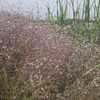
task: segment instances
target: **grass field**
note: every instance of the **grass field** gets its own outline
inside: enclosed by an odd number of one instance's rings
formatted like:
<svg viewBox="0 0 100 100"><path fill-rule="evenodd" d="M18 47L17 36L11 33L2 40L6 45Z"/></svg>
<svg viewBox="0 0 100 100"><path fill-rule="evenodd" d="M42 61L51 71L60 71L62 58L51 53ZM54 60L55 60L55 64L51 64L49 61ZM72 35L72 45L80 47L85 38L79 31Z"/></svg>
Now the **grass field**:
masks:
<svg viewBox="0 0 100 100"><path fill-rule="evenodd" d="M76 16L77 15L75 11L73 11L74 16L73 19L66 19L67 9L67 3L63 6L61 1L59 0L57 2L58 7L56 21L49 8L48 16L49 16L48 20L42 21L38 19L35 19L29 16L24 16L23 14L15 13L10 13L1 9L0 14L0 100L100 100L100 28L99 9L97 16L95 20L90 20L89 9L89 0L87 0L86 5L84 7L85 11L85 15L83 19L77 19ZM71 0L72 5L74 6L73 0ZM98 2L98 8L100 5Z"/></svg>

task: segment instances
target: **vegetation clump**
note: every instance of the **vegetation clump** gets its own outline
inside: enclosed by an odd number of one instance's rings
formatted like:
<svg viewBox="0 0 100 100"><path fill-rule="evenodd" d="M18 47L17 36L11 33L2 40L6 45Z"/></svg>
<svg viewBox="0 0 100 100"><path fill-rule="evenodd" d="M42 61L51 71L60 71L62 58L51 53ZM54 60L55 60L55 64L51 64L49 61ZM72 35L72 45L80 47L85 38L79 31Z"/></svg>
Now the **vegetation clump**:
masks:
<svg viewBox="0 0 100 100"><path fill-rule="evenodd" d="M46 22L38 21L26 16L26 17L20 14L13 14L3 11L1 12L0 13L0 100L55 100L99 100L100 98L100 76L100 69L99 71L100 63L100 46L89 42L83 37L76 35L75 34L76 38L72 35L70 35L71 31L73 33L72 27L67 26L63 29L59 26L55 24L56 25L52 25ZM79 29L80 33L81 35L81 29L80 31Z"/></svg>

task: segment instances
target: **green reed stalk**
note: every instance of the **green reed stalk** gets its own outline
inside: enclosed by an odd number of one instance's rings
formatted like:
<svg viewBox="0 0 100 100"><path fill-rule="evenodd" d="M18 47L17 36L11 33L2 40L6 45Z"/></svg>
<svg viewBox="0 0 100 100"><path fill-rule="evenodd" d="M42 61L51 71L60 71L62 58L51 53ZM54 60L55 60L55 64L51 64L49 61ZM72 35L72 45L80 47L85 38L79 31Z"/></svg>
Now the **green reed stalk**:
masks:
<svg viewBox="0 0 100 100"><path fill-rule="evenodd" d="M5 62L5 58L2 58L3 71L4 75L4 79L6 90L6 95L8 99L8 79L7 75Z"/></svg>
<svg viewBox="0 0 100 100"><path fill-rule="evenodd" d="M48 21L53 20L54 20L53 13L53 12L55 8L54 8L52 12L51 12L49 4L47 6L47 13L48 11L47 16Z"/></svg>
<svg viewBox="0 0 100 100"><path fill-rule="evenodd" d="M75 15L74 4L74 0L70 0L71 2L73 13L73 19L75 19Z"/></svg>
<svg viewBox="0 0 100 100"><path fill-rule="evenodd" d="M59 0L60 12L60 19L63 24L63 2L60 0Z"/></svg>
<svg viewBox="0 0 100 100"><path fill-rule="evenodd" d="M51 11L50 13L50 7L48 6L47 8L48 12L47 19L50 20L51 19L50 15Z"/></svg>
<svg viewBox="0 0 100 100"><path fill-rule="evenodd" d="M100 10L100 0L99 0L97 8L97 18L99 18Z"/></svg>
<svg viewBox="0 0 100 100"><path fill-rule="evenodd" d="M78 4L78 0L77 3L77 8L75 12L75 17L79 19L80 17L80 12L79 12L82 0L79 2L79 6Z"/></svg>
<svg viewBox="0 0 100 100"><path fill-rule="evenodd" d="M83 6L82 15L82 19L84 19L85 13L85 2L86 4L85 0L83 2Z"/></svg>
<svg viewBox="0 0 100 100"><path fill-rule="evenodd" d="M5 66L3 69L5 81L5 83L7 94L8 92L8 81L7 74Z"/></svg>
<svg viewBox="0 0 100 100"><path fill-rule="evenodd" d="M98 68L100 68L100 62L99 64L90 69L86 74L87 74L93 71Z"/></svg>
<svg viewBox="0 0 100 100"><path fill-rule="evenodd" d="M58 0L56 1L57 7L57 22L59 19L59 9Z"/></svg>
<svg viewBox="0 0 100 100"><path fill-rule="evenodd" d="M90 18L90 0L86 0L85 11L85 20L89 22Z"/></svg>
<svg viewBox="0 0 100 100"><path fill-rule="evenodd" d="M56 2L57 6L57 21L60 25L64 24L64 20L66 19L67 13L67 1L63 0L65 1L61 0L57 0ZM63 5L63 3L64 3L64 4Z"/></svg>
<svg viewBox="0 0 100 100"><path fill-rule="evenodd" d="M79 87L79 84L77 84L75 91L73 95L73 96L72 100L75 100Z"/></svg>

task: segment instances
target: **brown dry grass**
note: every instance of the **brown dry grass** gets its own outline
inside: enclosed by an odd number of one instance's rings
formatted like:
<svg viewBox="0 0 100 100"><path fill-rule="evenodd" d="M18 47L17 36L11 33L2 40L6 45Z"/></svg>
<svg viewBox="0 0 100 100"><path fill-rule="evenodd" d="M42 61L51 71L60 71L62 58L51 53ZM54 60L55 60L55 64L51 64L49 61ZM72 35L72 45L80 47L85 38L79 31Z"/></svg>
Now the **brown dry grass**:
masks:
<svg viewBox="0 0 100 100"><path fill-rule="evenodd" d="M72 100L74 92L78 83L79 86L75 100L99 100L100 98L100 70L94 71L92 73L85 75L86 72L97 64L100 63L100 46L98 46L88 43L84 42L80 45L77 40L67 34L64 34L64 30L62 34L58 34L62 32L60 31L58 33L58 26L53 26L46 22L36 21L29 18L31 17L25 17L19 14L12 14L2 11L4 12L0 12L0 96L1 100L7 99L10 95L11 96L11 100L23 100L21 99L28 100ZM6 92L4 80L3 69L3 64L6 68L8 79L8 95ZM68 31L70 30L69 28ZM60 26L59 29L60 30Z"/></svg>

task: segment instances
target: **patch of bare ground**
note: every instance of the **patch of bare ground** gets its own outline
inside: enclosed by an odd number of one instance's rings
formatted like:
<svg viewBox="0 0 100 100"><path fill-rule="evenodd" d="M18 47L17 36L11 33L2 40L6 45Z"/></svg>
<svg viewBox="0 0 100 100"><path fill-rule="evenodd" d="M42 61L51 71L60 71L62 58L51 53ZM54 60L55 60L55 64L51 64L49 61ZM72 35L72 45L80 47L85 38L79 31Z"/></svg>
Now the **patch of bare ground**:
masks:
<svg viewBox="0 0 100 100"><path fill-rule="evenodd" d="M31 17L25 17L19 14L12 14L2 11L4 12L0 12L0 100L5 100L9 97L13 100L23 100L21 99L28 100L71 100L73 99L77 86L77 94L76 92L75 100L100 100L100 72L99 67L97 70L87 74L85 73L89 70L99 63L100 63L100 47L89 43L86 43L84 39L83 38L83 43L80 45L77 40L70 36L69 33L70 28L69 28L65 31L59 31L60 27L56 25L54 26L53 26L46 22L36 21L29 18ZM5 82L4 72L3 69L5 68L7 72L8 81L8 85L6 89ZM68 29L68 34L66 34Z"/></svg>

